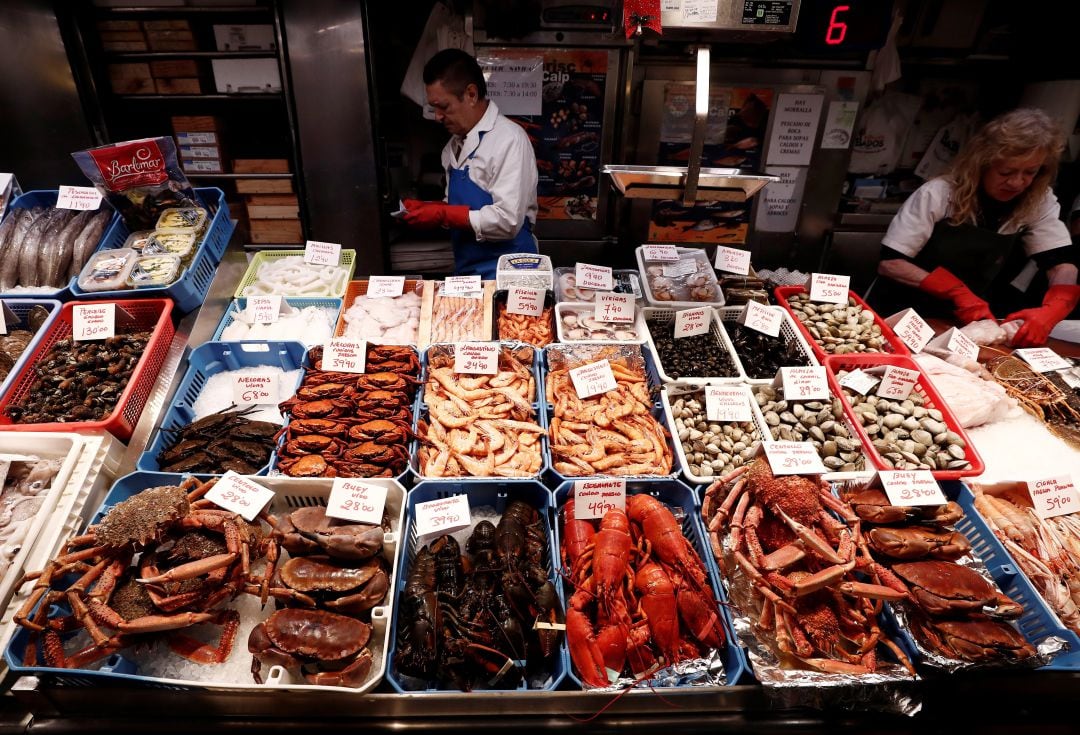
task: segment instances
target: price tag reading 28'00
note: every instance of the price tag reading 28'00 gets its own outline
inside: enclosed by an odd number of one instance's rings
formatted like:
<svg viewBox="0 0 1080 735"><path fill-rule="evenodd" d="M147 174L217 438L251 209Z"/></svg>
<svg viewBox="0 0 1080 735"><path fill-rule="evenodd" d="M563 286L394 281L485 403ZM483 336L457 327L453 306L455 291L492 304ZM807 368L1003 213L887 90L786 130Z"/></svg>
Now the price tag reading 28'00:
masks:
<svg viewBox="0 0 1080 735"><path fill-rule="evenodd" d="M274 496L274 492L259 484L239 475L232 471L227 471L206 494L206 498L223 509L239 514L248 521L252 521Z"/></svg>
<svg viewBox="0 0 1080 735"><path fill-rule="evenodd" d="M622 479L605 479L603 480L582 480L574 482L574 518L579 520L602 519L605 513L612 509L625 510L626 481Z"/></svg>
<svg viewBox="0 0 1080 735"><path fill-rule="evenodd" d="M613 390L618 386L609 362L607 359L573 368L569 371L572 383L579 398L583 399Z"/></svg>
<svg viewBox="0 0 1080 735"><path fill-rule="evenodd" d="M498 371L498 361L500 345L496 342L463 342L455 344L454 373L464 374L496 375Z"/></svg>
<svg viewBox="0 0 1080 735"><path fill-rule="evenodd" d="M506 309L507 313L535 317L540 316L543 311L546 297L546 290L513 286L508 289Z"/></svg>
<svg viewBox="0 0 1080 735"><path fill-rule="evenodd" d="M674 321L674 339L683 338L701 335L710 331L712 312L710 307L696 307L694 308L676 311Z"/></svg>
<svg viewBox="0 0 1080 735"><path fill-rule="evenodd" d="M375 525L381 524L388 489L381 485L348 478L335 478L327 503L326 516L354 522Z"/></svg>
<svg viewBox="0 0 1080 735"><path fill-rule="evenodd" d="M1026 482L1036 515L1043 520L1080 511L1080 496L1070 474L1059 475Z"/></svg>
<svg viewBox="0 0 1080 735"><path fill-rule="evenodd" d="M774 475L811 474L823 474L827 472L813 444L809 442L777 441L763 441L762 445L771 468Z"/></svg>
<svg viewBox="0 0 1080 735"><path fill-rule="evenodd" d="M366 371L366 354L367 344L365 340L331 339L324 347L322 362L323 369L329 371L362 374Z"/></svg>
<svg viewBox="0 0 1080 735"><path fill-rule="evenodd" d="M462 494L416 504L414 509L416 535L422 537L437 533L446 533L471 526L471 515L467 495Z"/></svg>
<svg viewBox="0 0 1080 735"><path fill-rule="evenodd" d="M878 473L883 488L891 504L897 506L921 506L946 504L947 500L943 494L940 487L930 471L923 470L919 471L882 471Z"/></svg>
<svg viewBox="0 0 1080 735"><path fill-rule="evenodd" d="M752 420L752 412L746 395L740 387L730 386L706 386L705 390L706 408L706 419L711 422L743 422Z"/></svg>
<svg viewBox="0 0 1080 735"><path fill-rule="evenodd" d="M603 266L599 266L578 262L576 266L575 276L577 288L581 288L605 291L611 291L614 287L612 268Z"/></svg>
<svg viewBox="0 0 1080 735"><path fill-rule="evenodd" d="M73 341L90 341L106 339L115 336L115 302L90 305L77 305L73 307L72 321L73 325Z"/></svg>
<svg viewBox="0 0 1080 735"><path fill-rule="evenodd" d="M598 321L610 323L633 323L635 319L635 298L633 294L622 294L611 292L602 292L597 294L594 306L594 318Z"/></svg>
<svg viewBox="0 0 1080 735"><path fill-rule="evenodd" d="M847 304L849 293L850 277L832 274L813 273L810 280L810 301L815 302L839 304Z"/></svg>

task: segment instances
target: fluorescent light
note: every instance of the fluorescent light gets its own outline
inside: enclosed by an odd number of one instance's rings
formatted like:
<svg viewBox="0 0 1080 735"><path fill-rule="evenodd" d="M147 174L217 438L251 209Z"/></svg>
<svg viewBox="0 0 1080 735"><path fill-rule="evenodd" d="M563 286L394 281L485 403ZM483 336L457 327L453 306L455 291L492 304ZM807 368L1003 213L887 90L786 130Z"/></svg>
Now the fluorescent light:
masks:
<svg viewBox="0 0 1080 735"><path fill-rule="evenodd" d="M710 82L709 78L710 66L710 47L706 46L700 46L697 51L696 105L696 115L707 115L709 106L709 92Z"/></svg>

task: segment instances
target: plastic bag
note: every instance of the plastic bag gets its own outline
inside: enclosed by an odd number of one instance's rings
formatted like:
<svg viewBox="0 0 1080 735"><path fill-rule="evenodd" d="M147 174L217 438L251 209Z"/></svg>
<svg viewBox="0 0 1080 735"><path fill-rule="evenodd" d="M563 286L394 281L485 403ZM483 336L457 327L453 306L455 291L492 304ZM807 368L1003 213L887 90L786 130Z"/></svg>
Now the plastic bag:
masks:
<svg viewBox="0 0 1080 735"><path fill-rule="evenodd" d="M1008 335L1004 329L993 320L985 319L969 323L960 329L962 333L978 345L995 345L1005 343L1008 339Z"/></svg>
<svg viewBox="0 0 1080 735"><path fill-rule="evenodd" d="M920 96L888 91L867 106L857 128L849 168L849 173L880 175L891 173L897 167L906 139L923 100Z"/></svg>
<svg viewBox="0 0 1080 735"><path fill-rule="evenodd" d="M975 130L979 119L977 114L955 116L948 124L940 128L915 169L915 174L924 179L928 180L945 173L953 159Z"/></svg>
<svg viewBox="0 0 1080 735"><path fill-rule="evenodd" d="M171 136L134 140L73 153L73 157L83 172L118 211L131 231L154 229L163 210L170 208L201 206L188 180L179 166L174 142Z"/></svg>

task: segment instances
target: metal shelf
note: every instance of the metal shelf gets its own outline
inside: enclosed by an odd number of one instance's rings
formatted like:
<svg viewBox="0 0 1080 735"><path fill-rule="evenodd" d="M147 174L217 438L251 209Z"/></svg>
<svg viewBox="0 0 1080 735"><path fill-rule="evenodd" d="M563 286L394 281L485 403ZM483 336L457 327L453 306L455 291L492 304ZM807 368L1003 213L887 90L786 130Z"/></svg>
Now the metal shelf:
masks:
<svg viewBox="0 0 1080 735"><path fill-rule="evenodd" d="M162 95L114 95L114 99L125 100L156 101L181 101L212 100L216 101L225 100L244 99L260 101L283 100L283 93L244 93L222 94L215 93L194 95L190 94Z"/></svg>
<svg viewBox="0 0 1080 735"><path fill-rule="evenodd" d="M105 57L110 60L163 59L212 58L277 58L277 51L266 51L254 50L252 51L166 51L128 52L105 52Z"/></svg>
<svg viewBox="0 0 1080 735"><path fill-rule="evenodd" d="M209 6L174 5L172 6L142 6L120 7L95 7L96 15L103 16L121 15L125 16L136 15L157 15L166 14L170 15L185 14L239 14L243 13L262 14L268 14L273 11L273 7L261 5Z"/></svg>
<svg viewBox="0 0 1080 735"><path fill-rule="evenodd" d="M185 175L190 179L219 180L252 179L292 179L295 174L289 173L252 173L248 174L242 173L203 173L185 171Z"/></svg>

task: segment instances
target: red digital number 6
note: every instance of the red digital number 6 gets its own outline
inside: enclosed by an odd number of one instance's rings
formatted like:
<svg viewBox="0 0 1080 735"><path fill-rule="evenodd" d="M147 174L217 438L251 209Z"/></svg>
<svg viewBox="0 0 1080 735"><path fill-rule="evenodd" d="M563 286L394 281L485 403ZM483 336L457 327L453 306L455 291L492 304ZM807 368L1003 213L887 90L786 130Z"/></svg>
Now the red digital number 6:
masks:
<svg viewBox="0 0 1080 735"><path fill-rule="evenodd" d="M851 6L845 5L835 6L830 16L829 24L826 30L825 41L827 45L839 45L843 42L848 27L846 23L840 22L837 18L838 14L849 10ZM834 36L834 31L838 31L838 35Z"/></svg>

